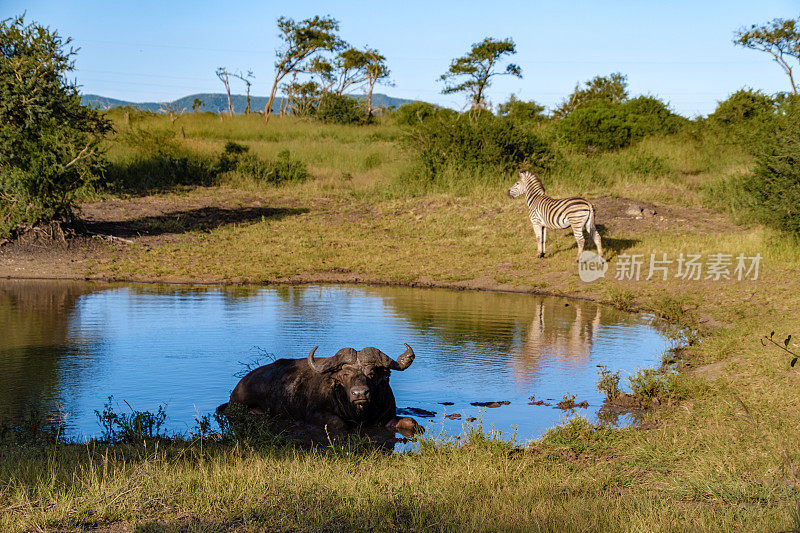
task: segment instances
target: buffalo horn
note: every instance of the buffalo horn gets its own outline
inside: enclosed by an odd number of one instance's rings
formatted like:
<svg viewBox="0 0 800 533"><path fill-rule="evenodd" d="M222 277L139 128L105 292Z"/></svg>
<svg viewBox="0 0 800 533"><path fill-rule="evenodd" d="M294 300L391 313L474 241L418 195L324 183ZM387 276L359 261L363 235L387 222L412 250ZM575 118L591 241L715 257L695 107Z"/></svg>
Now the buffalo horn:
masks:
<svg viewBox="0 0 800 533"><path fill-rule="evenodd" d="M309 353L307 357L308 363L311 368L318 373L322 373L326 371L328 365L324 364L317 364L314 359L314 354L318 346L315 346Z"/></svg>
<svg viewBox="0 0 800 533"><path fill-rule="evenodd" d="M404 343L406 347L406 351L398 357L397 361L392 360L390 359L391 362L389 366L390 369L395 370L402 371L409 367L413 361L415 357L415 355L412 349L409 345Z"/></svg>

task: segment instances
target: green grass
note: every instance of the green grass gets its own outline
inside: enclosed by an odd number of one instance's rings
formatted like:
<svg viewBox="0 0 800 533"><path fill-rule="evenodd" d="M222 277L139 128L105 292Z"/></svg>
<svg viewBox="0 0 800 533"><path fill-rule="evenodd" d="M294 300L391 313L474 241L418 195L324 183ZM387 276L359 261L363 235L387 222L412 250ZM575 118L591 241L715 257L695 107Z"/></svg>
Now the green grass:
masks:
<svg viewBox="0 0 800 533"><path fill-rule="evenodd" d="M480 431L467 432L461 445L450 440L427 441L418 453L394 454L301 451L286 447L200 440L124 444L109 448L97 445L0 446L0 530L80 529L120 523L143 530L327 530L382 529L590 531L785 531L800 528L800 393L798 369L790 369L785 352L758 342L773 329L780 338L800 334L800 246L780 233L757 225L739 227L700 208L727 213L730 193L718 193L720 186L749 173L754 161L744 148L700 131L647 139L624 150L590 156L561 148L561 163L544 181L552 195L618 196L684 209L686 223L654 229L636 225L608 228L603 236L611 261L607 278L586 285L576 277L574 239L567 232L550 232L546 259L534 259L535 245L523 202L504 197L512 176L454 174L438 186L410 180L415 161L397 142L404 132L387 120L369 127L335 126L274 117L266 127L257 116L228 119L202 115L181 117L172 127L164 117L134 118L132 128L170 129L180 151L213 161L229 139L250 146L250 152L267 161L285 149L309 167L309 180L276 187L229 175L220 177L221 187L181 189L182 198L227 197L243 190L270 207L293 209L285 216L195 230L174 225L179 234L161 244L123 246L90 268L99 276L138 280L261 282L331 280L451 286L465 288L511 288L594 299L628 310L644 310L686 329L701 331L702 339L680 350L677 375L644 371L632 379L642 396L663 398L662 407L645 413L645 429L608 430L581 419L567 420L536 443L512 446ZM757 281L686 281L673 278L637 282L614 279L615 258L622 254L728 253L764 256ZM123 163L134 158L131 146L110 141L109 160ZM704 365L718 363L721 371L711 376ZM114 116L119 135L129 126Z"/></svg>

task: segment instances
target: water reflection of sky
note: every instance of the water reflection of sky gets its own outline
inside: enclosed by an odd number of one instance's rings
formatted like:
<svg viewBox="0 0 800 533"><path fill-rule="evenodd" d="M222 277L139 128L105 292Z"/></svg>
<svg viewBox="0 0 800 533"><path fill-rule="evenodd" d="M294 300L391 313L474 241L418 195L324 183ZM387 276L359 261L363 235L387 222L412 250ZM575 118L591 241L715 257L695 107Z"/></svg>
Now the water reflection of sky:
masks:
<svg viewBox="0 0 800 533"><path fill-rule="evenodd" d="M597 365L603 364L625 376L640 367L657 364L665 343L644 319L587 303L525 295L394 288L318 286L263 288L196 288L132 285L92 290L76 298L73 309L60 311L68 324L53 397L59 398L70 415L71 431L77 436L97 435L100 430L93 411L101 409L107 397L113 394L117 410L128 410L123 400L138 410L156 410L159 404L165 404L171 431L185 431L193 426L195 415L209 413L226 400L247 364L270 362L270 357L304 357L312 346L320 345L317 354L327 356L346 346L375 346L395 357L410 343L418 357L406 372L393 372L391 382L399 407L416 407L438 412L436 419L426 422L435 431L442 427L452 434L460 432L462 421L443 420L444 412L483 417L484 426L507 431L517 426L520 440L529 440L560 421L565 413L552 407L528 405L528 396L559 401L567 391L590 403L589 411L579 410L593 419L603 397L596 389ZM493 409L474 408L469 402L511 400L511 405ZM439 402L455 403L444 408Z"/></svg>

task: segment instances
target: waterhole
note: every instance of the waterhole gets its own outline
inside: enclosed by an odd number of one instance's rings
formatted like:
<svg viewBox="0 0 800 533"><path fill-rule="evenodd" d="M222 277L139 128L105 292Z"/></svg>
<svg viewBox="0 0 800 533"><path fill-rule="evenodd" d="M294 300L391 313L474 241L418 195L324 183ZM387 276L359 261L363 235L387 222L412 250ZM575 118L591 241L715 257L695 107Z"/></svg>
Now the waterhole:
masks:
<svg viewBox="0 0 800 533"><path fill-rule="evenodd" d="M101 411L111 395L116 412L156 411L161 404L167 413L165 428L170 433L189 433L198 419L223 403L246 370L282 357L302 358L318 344L317 356L330 356L343 347L375 346L395 358L404 351L404 342L412 346L417 358L406 371L392 373L390 381L399 408L406 409L433 435L460 435L468 418L519 442L536 438L571 414L554 407L567 394L589 406L575 411L595 422L604 395L597 390L598 364L620 372L622 386L637 368L657 365L666 343L647 316L625 313L589 302L522 294L363 286L184 286L30 281L1 281L0 296L0 420L19 420L32 406L59 407L65 415L67 435L80 441L102 434L95 410ZM617 424L631 423L623 417Z"/></svg>

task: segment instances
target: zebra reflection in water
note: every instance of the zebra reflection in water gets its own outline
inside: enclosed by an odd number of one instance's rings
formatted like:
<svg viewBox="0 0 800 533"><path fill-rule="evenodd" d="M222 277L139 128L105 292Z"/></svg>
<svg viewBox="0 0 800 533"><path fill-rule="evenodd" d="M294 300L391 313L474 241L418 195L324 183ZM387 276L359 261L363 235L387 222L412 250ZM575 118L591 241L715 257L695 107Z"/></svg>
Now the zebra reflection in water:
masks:
<svg viewBox="0 0 800 533"><path fill-rule="evenodd" d="M542 365L556 363L568 368L578 368L589 364L595 336L601 325L601 306L579 302L571 303L567 305L558 300L539 300L535 304L533 317L516 349L512 349L512 365L516 381L522 383L528 381L539 372Z"/></svg>

